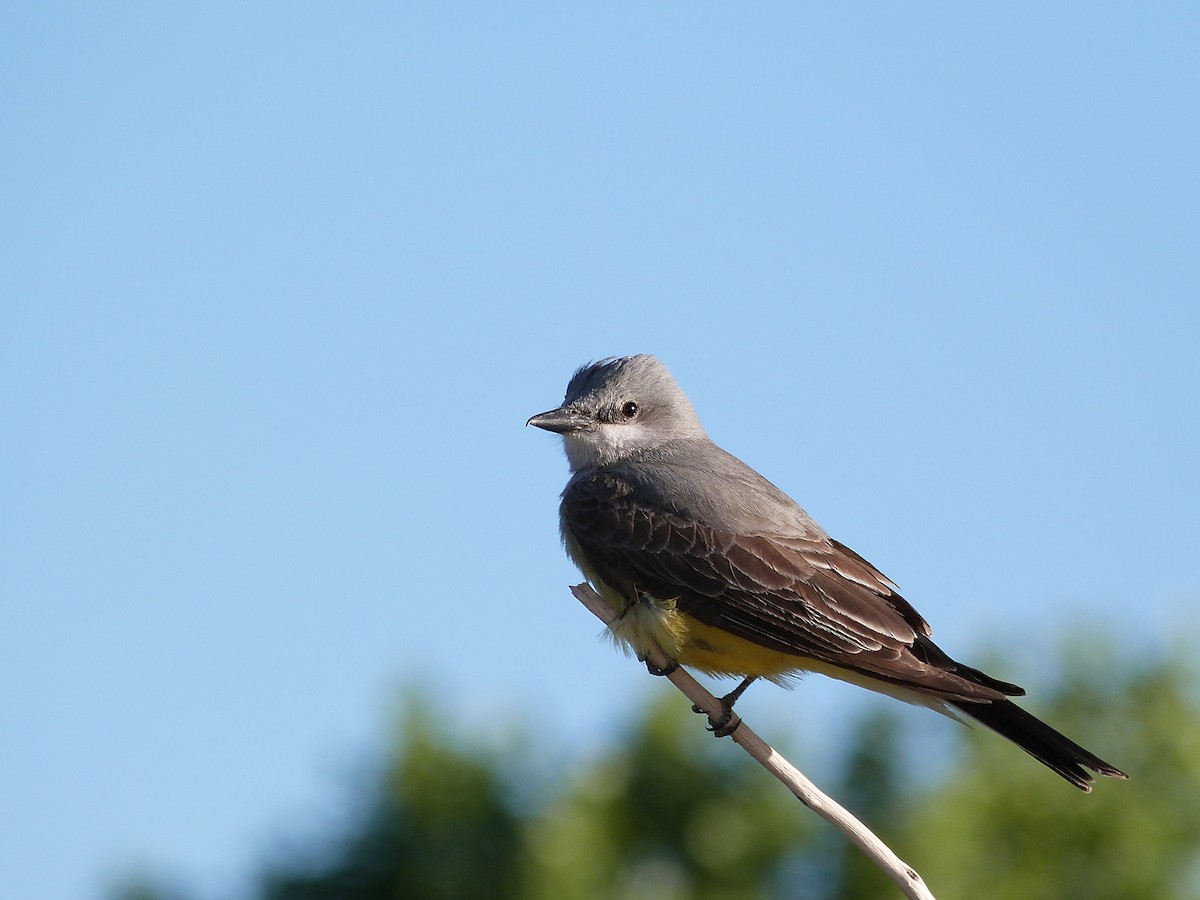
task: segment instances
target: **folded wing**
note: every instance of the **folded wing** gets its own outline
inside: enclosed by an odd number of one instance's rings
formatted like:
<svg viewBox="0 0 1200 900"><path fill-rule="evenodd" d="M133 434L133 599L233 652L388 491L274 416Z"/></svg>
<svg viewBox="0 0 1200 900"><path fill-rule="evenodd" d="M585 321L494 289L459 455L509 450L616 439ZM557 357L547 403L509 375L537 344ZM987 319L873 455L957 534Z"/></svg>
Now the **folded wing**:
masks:
<svg viewBox="0 0 1200 900"><path fill-rule="evenodd" d="M639 496L634 484L607 470L573 480L563 495L562 522L601 580L631 599L643 593L662 599L675 599L678 609L699 621L774 650L823 662L950 701L984 702L1024 693L1021 689L954 661L930 641L931 628L888 579L859 555L822 534L754 532L735 535L654 504Z"/></svg>

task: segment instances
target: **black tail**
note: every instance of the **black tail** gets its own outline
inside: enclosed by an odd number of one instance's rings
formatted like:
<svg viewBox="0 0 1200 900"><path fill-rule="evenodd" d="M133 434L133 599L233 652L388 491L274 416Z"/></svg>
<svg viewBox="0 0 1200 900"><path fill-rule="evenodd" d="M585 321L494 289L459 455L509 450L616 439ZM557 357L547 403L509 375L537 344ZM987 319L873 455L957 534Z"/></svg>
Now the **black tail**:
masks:
<svg viewBox="0 0 1200 900"><path fill-rule="evenodd" d="M1029 713L1007 700L980 703L954 702L954 707L1012 742L1083 791L1089 792L1094 779L1092 772L1105 776L1126 779L1128 775L1086 750Z"/></svg>

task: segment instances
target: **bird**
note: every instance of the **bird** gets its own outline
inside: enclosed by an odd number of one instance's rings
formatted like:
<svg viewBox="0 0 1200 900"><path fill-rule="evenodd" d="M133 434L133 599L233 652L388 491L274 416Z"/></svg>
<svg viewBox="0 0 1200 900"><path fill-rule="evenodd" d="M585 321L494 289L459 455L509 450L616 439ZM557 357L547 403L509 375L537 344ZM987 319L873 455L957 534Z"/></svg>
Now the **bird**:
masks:
<svg viewBox="0 0 1200 900"><path fill-rule="evenodd" d="M685 393L663 363L650 354L604 358L580 367L569 381L562 405L529 418L526 424L561 435L571 475L560 497L560 533L567 555L619 614L609 628L614 639L641 659L658 649L670 662L663 675L680 665L711 675L741 677L740 685L722 699L725 714L710 725L718 737L732 732L740 721L731 713L735 700L757 678L783 684L814 671L956 717L977 722L1008 739L1083 792L1091 791L1095 774L1124 780L1129 775L1077 744L1010 700L1025 690L953 659L933 641L930 625L879 570L853 550L829 536L799 504L763 476L710 439Z"/></svg>

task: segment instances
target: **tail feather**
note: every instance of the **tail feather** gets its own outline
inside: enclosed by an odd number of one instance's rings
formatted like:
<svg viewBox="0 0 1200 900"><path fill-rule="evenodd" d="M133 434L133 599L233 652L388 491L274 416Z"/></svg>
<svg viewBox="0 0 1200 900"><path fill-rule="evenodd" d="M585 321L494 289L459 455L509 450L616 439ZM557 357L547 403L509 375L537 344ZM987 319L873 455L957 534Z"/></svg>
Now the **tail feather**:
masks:
<svg viewBox="0 0 1200 900"><path fill-rule="evenodd" d="M980 703L952 702L955 708L1011 741L1084 792L1089 792L1094 779L1092 772L1109 777L1127 779L1128 775L1086 750L1020 707L1007 700Z"/></svg>

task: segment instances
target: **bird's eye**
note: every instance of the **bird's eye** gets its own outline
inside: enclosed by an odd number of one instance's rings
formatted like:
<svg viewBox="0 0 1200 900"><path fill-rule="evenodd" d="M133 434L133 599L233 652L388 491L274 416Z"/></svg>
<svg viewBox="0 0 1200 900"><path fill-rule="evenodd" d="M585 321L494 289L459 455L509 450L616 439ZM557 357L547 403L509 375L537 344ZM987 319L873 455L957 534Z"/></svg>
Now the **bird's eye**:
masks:
<svg viewBox="0 0 1200 900"><path fill-rule="evenodd" d="M622 408L622 414L627 418L633 418L638 413L639 409L638 404L633 401L627 401Z"/></svg>

